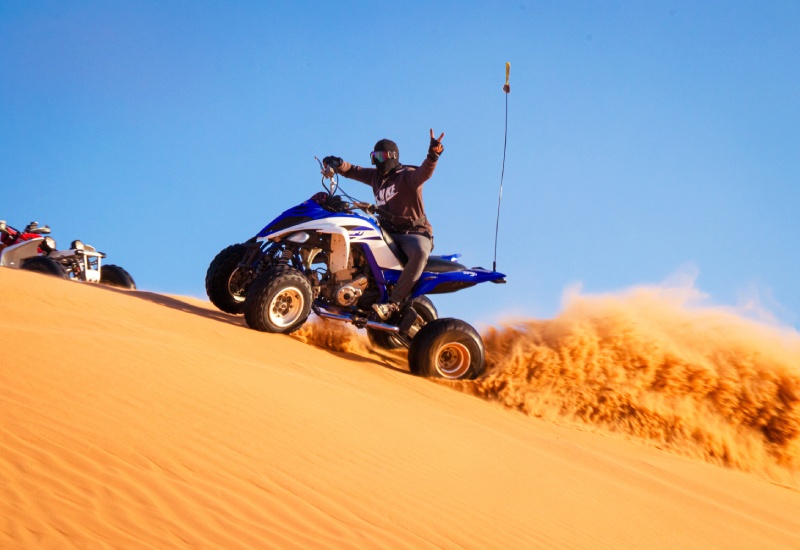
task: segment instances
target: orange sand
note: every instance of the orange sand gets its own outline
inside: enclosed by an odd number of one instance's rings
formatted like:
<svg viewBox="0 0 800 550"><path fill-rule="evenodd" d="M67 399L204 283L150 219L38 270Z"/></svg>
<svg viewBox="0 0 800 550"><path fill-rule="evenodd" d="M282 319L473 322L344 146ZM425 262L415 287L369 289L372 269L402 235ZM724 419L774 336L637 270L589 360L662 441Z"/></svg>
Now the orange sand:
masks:
<svg viewBox="0 0 800 550"><path fill-rule="evenodd" d="M0 268L0 548L800 548L800 493L795 475L793 342L776 337L771 347L747 346L760 329L724 319L718 324L672 311L674 323L657 324L667 337L638 329L654 320L645 309L625 309L629 325L614 325L606 308L582 301L555 320L486 334L491 369L487 377L474 383L442 384L408 375L400 354L375 353L353 332L329 324L308 327L296 336L269 335L246 329L239 318L223 314L201 300L111 289ZM666 346L687 337L694 321L729 339L708 348L699 337L686 345ZM620 422L619 410L643 411L647 404L653 418L637 413L641 422ZM722 464L711 464L704 450L718 445L729 454ZM665 439L669 417L688 426ZM683 378L663 372L666 364L696 374ZM740 362L714 361L728 347ZM682 394L678 380L704 380ZM716 402L703 388L729 388ZM603 403L590 395L605 392ZM635 351L626 341L642 343Z"/></svg>

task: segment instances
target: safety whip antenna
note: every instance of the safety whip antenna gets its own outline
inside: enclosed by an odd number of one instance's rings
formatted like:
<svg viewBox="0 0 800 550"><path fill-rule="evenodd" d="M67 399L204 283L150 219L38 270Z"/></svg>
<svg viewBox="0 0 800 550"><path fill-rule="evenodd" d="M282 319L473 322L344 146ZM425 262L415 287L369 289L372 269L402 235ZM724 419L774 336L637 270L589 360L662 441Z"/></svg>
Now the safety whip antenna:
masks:
<svg viewBox="0 0 800 550"><path fill-rule="evenodd" d="M497 213L494 250L493 267L493 271L496 271L497 244L498 238L499 226L500 206L502 198L502 194L504 174L504 170L506 155L507 134L508 124L508 96L510 92L509 78L510 72L510 62L506 62L506 77L503 89L505 93L505 122L504 139L503 156L498 204Z"/></svg>

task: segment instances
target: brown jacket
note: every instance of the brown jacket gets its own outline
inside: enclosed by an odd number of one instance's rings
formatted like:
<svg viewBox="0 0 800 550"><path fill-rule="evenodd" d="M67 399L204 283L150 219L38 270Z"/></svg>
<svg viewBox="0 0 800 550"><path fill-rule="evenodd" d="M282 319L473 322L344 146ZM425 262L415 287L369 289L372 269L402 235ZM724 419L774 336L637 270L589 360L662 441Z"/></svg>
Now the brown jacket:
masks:
<svg viewBox="0 0 800 550"><path fill-rule="evenodd" d="M437 164L426 158L419 167L400 165L385 176L380 176L375 168L364 168L343 162L338 172L347 178L362 182L372 187L382 224L391 233L423 233L433 238L433 230L425 215L422 193L422 186L433 174Z"/></svg>

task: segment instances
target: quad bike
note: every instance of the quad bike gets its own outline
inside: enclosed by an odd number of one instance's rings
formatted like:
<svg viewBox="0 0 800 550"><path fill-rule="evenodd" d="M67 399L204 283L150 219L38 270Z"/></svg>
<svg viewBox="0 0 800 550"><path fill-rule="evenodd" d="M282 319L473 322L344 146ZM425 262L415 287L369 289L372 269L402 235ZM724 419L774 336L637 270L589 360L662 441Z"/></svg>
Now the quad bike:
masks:
<svg viewBox="0 0 800 550"><path fill-rule="evenodd" d="M460 255L430 256L423 273L412 291L410 303L384 322L372 312L372 305L386 301L403 268L405 255L372 215L377 211L374 205L353 200L346 202L337 193L338 186L334 172L320 162L325 191L284 212L246 242L225 247L212 261L206 274L206 291L211 302L221 310L233 314L244 314L247 325L256 330L273 333L291 333L304 324L312 311L319 317L351 323L366 330L373 344L384 349L407 348L410 371L417 375L450 379L474 379L484 371L484 345L478 332L464 321L451 318L439 319L437 310L426 295L453 292L484 282L505 283L505 274L480 268L468 268L455 261Z"/></svg>
<svg viewBox="0 0 800 550"><path fill-rule="evenodd" d="M127 271L116 265L101 265L101 260L107 256L93 247L75 239L68 250L57 250L55 240L49 235L51 231L47 225L40 226L34 221L27 225L21 232L10 226L4 221L0 221L0 266L15 268L48 274L74 280L104 284L129 289L136 289L135 283Z"/></svg>

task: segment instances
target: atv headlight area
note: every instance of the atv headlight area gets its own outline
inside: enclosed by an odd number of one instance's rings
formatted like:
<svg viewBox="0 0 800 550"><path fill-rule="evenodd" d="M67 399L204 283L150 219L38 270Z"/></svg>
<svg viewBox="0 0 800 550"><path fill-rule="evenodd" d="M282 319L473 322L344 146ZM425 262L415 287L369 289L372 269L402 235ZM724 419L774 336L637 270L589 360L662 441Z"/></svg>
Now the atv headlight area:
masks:
<svg viewBox="0 0 800 550"><path fill-rule="evenodd" d="M85 247L83 243L79 240L75 240L71 243L70 248L76 250L84 250Z"/></svg>
<svg viewBox="0 0 800 550"><path fill-rule="evenodd" d="M56 250L56 242L53 237L47 236L43 240L39 247L42 251L48 254Z"/></svg>
<svg viewBox="0 0 800 550"><path fill-rule="evenodd" d="M307 232L298 232L293 234L286 238L288 241L300 244L304 243L309 240L310 236Z"/></svg>

